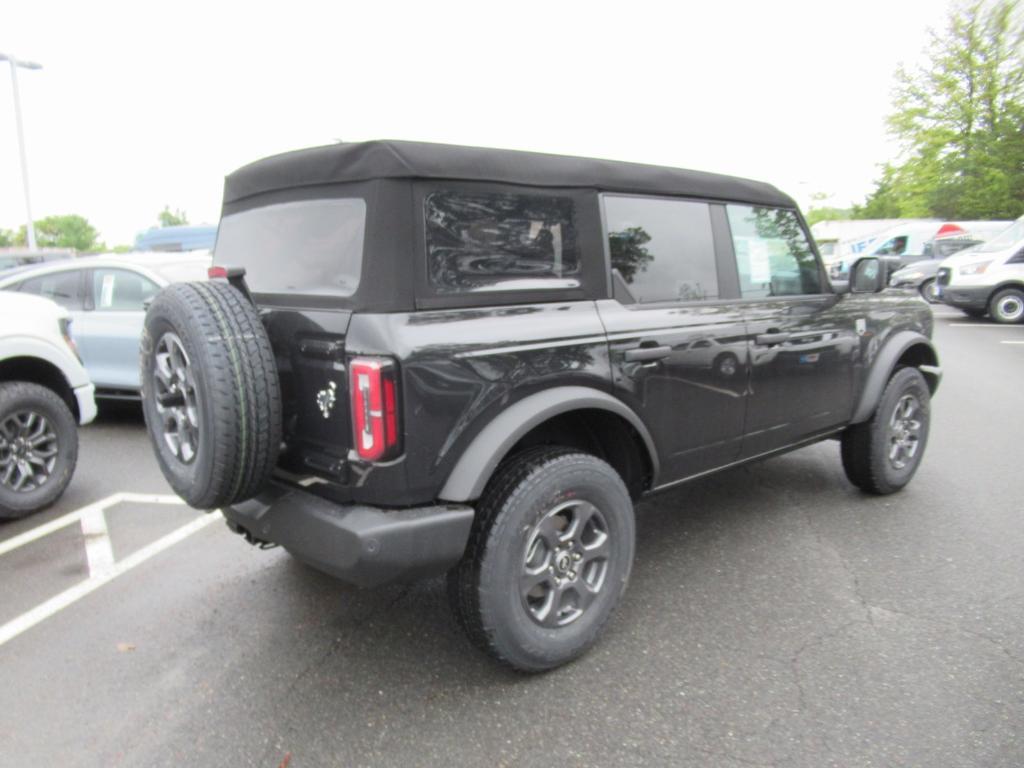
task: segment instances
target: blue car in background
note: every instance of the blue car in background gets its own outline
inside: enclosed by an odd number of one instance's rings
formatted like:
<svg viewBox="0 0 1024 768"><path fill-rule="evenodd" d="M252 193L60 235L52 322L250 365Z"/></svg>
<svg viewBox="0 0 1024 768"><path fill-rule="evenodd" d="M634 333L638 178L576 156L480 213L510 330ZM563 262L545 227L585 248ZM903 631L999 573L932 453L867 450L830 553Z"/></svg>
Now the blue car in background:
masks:
<svg viewBox="0 0 1024 768"><path fill-rule="evenodd" d="M84 257L63 261L17 268L0 275L0 290L44 296L67 308L72 318L71 333L85 366L96 389L96 398L138 399L140 386L139 365L139 349L147 303L163 287L173 282L205 280L212 258L209 250L188 253L133 253Z"/></svg>
<svg viewBox="0 0 1024 768"><path fill-rule="evenodd" d="M139 235L136 239L134 251L182 252L200 250L212 250L216 239L217 225L182 225L180 226L154 227Z"/></svg>

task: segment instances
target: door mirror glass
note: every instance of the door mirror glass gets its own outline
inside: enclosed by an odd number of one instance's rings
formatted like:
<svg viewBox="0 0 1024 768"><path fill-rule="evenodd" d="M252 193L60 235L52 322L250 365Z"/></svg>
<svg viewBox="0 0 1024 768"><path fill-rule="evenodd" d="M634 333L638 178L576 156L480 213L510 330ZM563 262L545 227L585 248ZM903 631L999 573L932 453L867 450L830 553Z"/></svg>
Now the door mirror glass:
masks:
<svg viewBox="0 0 1024 768"><path fill-rule="evenodd" d="M856 261L851 268L849 285L851 293L873 293L881 291L885 284L882 265L879 259L872 257L864 257Z"/></svg>

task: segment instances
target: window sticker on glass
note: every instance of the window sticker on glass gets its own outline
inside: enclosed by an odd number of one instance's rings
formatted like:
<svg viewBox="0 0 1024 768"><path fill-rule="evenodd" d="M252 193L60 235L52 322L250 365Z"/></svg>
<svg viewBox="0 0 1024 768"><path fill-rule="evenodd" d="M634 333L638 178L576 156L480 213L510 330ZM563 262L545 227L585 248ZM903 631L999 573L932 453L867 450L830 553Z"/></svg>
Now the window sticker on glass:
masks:
<svg viewBox="0 0 1024 768"><path fill-rule="evenodd" d="M113 304L113 296L115 277L114 273L107 273L102 276L102 280L100 300L100 308L105 309L110 308Z"/></svg>
<svg viewBox="0 0 1024 768"><path fill-rule="evenodd" d="M752 283L770 283L772 274L768 243L762 239L750 238L748 244L750 278Z"/></svg>

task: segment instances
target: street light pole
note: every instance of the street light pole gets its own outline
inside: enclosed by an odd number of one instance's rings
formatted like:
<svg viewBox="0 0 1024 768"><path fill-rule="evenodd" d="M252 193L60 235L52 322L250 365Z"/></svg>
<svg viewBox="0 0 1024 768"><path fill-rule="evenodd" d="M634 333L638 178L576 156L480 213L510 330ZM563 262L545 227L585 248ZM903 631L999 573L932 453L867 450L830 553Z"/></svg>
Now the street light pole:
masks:
<svg viewBox="0 0 1024 768"><path fill-rule="evenodd" d="M12 56L0 52L0 61L8 61L10 65L15 116L20 156L27 220L26 232L28 248L34 252L37 248L33 219L31 209L27 161L20 106L20 100L17 75L17 67L33 70L41 69L41 65L34 62L19 60Z"/></svg>

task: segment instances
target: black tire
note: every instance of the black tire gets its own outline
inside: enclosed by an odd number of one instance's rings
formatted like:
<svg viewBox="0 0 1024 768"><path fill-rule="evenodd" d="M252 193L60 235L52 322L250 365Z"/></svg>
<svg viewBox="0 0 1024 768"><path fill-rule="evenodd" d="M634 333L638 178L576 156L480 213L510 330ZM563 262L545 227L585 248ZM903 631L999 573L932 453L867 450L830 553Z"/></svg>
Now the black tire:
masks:
<svg viewBox="0 0 1024 768"><path fill-rule="evenodd" d="M1007 288L996 292L991 298L988 307L988 313L995 322L1005 324L1016 324L1024 322L1024 291L1016 288Z"/></svg>
<svg viewBox="0 0 1024 768"><path fill-rule="evenodd" d="M50 389L33 383L11 382L0 384L0 518L7 519L17 518L42 509L55 502L64 492L73 475L77 461L78 438L76 421L65 401ZM18 466L19 459L27 464L32 479Z"/></svg>
<svg viewBox="0 0 1024 768"><path fill-rule="evenodd" d="M942 303L941 298L935 294L936 282L936 278L929 278L922 283L919 287L919 291L923 299L930 304L938 304Z"/></svg>
<svg viewBox="0 0 1024 768"><path fill-rule="evenodd" d="M225 282L178 283L162 289L147 311L141 349L142 408L161 471L175 492L196 509L214 509L256 496L274 468L281 443L281 397L277 370L271 346L256 309L241 293ZM183 358L185 365L175 368L173 360Z"/></svg>
<svg viewBox="0 0 1024 768"><path fill-rule="evenodd" d="M865 492L881 495L893 493L902 489L911 479L919 466L926 447L930 422L930 392L923 376L917 368L900 368L892 375L870 420L850 427L841 436L841 453L843 466L849 480ZM909 439L894 422L905 422L896 412L897 406L901 406L911 397L916 404L915 414L907 419L920 425L912 433L916 447L910 457L894 443ZM896 457L891 456L895 449Z"/></svg>
<svg viewBox="0 0 1024 768"><path fill-rule="evenodd" d="M464 558L448 575L448 597L457 620L474 644L499 661L519 671L538 672L562 665L582 655L596 640L628 584L635 548L635 527L632 501L619 475L608 464L591 455L569 449L544 447L522 453L499 467L480 500ZM545 531L567 542L575 519L577 528L584 519L578 549L547 550ZM539 566L540 582L528 598L522 592L527 569ZM556 604L556 577L565 576L561 602ZM594 601L584 606L583 591L588 591ZM606 559L590 559L602 548ZM541 616L548 593L546 619ZM587 583L597 584L596 590L587 590ZM563 518L567 527L557 529Z"/></svg>

